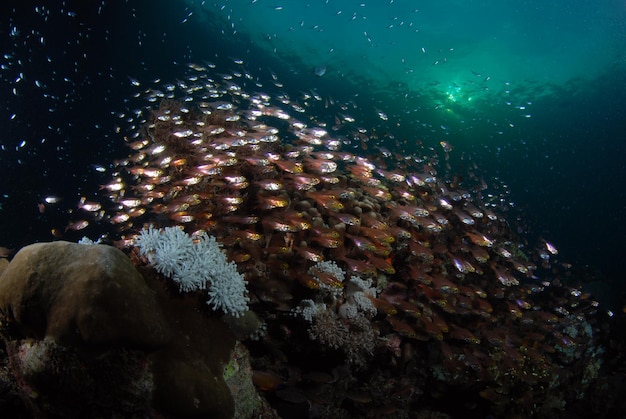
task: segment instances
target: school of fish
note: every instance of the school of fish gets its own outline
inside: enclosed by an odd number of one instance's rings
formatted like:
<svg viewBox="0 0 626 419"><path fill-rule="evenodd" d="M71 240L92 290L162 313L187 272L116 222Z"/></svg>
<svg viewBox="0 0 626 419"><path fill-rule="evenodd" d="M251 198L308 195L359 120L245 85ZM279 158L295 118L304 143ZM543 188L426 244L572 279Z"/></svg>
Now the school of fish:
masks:
<svg viewBox="0 0 626 419"><path fill-rule="evenodd" d="M575 377L590 379L599 355L591 328L598 304L579 290L562 285L557 274L556 248L547 241L529 249L493 204L483 198L484 181L468 176L464 181L445 173L447 157L453 150L451 144L442 141L439 155L431 149L421 155L377 149L369 156L364 147L375 134L356 125L348 104L331 103L337 110L334 126L311 114L311 103L324 103L313 91L292 99L286 94L261 94L262 84L244 70L218 75L210 64L191 64L189 77L175 83L138 87L151 107L119 117L137 124L127 140L131 155L116 163L110 182L102 186L103 199L96 201L81 199L72 231L103 224L114 226L110 238L128 249L142 227L180 225L191 235L206 231L215 236L247 280L251 308L262 321L267 331L262 344L284 352L297 350L296 328L308 326L292 312L304 298L318 297L321 284L341 290L346 284L329 273L312 277L311 268L318 262L333 261L345 272L371 282L377 293L369 297L377 312L370 320L376 337L370 368L375 379L358 381L355 372L346 373L340 357L331 357L326 365L322 353L333 348L320 348L308 367L294 356L277 357L258 366L259 386L266 391L279 390L278 398L284 403L306 399L310 405L325 405L346 399L354 412L361 414L369 409L384 414L407 410L420 397L445 398L446 389L463 389L492 405L497 413L537 414L542 401L570 385ZM286 366L301 373L298 379L286 372ZM282 87L275 78L272 88ZM380 385L385 379L395 385Z"/></svg>

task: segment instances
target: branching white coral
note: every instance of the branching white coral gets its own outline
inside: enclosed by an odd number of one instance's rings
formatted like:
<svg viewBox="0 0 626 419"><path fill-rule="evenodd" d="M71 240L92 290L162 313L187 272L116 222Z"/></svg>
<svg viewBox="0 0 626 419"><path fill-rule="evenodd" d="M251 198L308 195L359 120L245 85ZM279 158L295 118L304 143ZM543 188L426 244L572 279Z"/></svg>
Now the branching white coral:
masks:
<svg viewBox="0 0 626 419"><path fill-rule="evenodd" d="M315 271L325 272L333 276L338 280L342 282L345 280L345 274L343 270L338 266L336 262L332 261L322 261L316 263L313 267L309 269L309 273L315 275Z"/></svg>
<svg viewBox="0 0 626 419"><path fill-rule="evenodd" d="M237 317L247 310L247 304L249 299L246 295L246 286L242 275L238 273L235 264L227 261L226 257L215 238L204 233L198 237L196 242L181 229L176 227L168 227L164 229L156 229L151 226L147 229L143 229L136 239L135 244L141 255L146 257L151 265L159 272L175 281L181 291L186 292L197 290L207 290L208 298L207 303L215 310L220 309Z"/></svg>
<svg viewBox="0 0 626 419"><path fill-rule="evenodd" d="M333 261L323 261L317 263L310 268L308 272L317 281L319 289L334 296L336 298L340 296L342 292L341 287L334 287L325 283L320 279L320 275L324 274L328 274L340 282L343 283L345 279L345 272Z"/></svg>
<svg viewBox="0 0 626 419"><path fill-rule="evenodd" d="M352 276L346 281L346 273L333 261L316 262L308 271L311 276L315 278L318 284L318 292L314 295L314 299L303 299L293 311L294 314L303 318L309 323L309 335L312 340L316 340L330 348L342 350L350 363L361 366L365 365L372 356L378 332L372 326L370 320L378 313L371 299L378 294L370 279L363 279L357 276ZM331 276L342 286L331 286L324 281L325 273Z"/></svg>
<svg viewBox="0 0 626 419"><path fill-rule="evenodd" d="M309 322L312 322L314 317L318 315L321 312L326 310L326 305L322 303L316 303L310 299L303 299L300 303L293 311L294 313L299 315Z"/></svg>
<svg viewBox="0 0 626 419"><path fill-rule="evenodd" d="M96 241L94 241L89 238L85 236L83 236L78 242L78 244L89 245L94 245L102 243L100 238Z"/></svg>
<svg viewBox="0 0 626 419"><path fill-rule="evenodd" d="M184 269L185 265L194 263L192 254L194 245L190 237L179 228L172 227L164 229L160 236L160 240L156 240L154 250L152 254L151 264L161 273L173 279L179 276L179 284L181 288L189 288L186 283L188 278L184 276L181 279L179 273Z"/></svg>

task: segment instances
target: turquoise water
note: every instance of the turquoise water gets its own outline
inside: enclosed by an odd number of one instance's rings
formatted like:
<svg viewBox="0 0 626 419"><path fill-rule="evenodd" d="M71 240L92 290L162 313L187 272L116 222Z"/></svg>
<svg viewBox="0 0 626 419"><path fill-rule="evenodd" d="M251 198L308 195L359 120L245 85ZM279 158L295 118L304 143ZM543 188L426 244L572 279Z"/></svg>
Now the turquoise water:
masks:
<svg viewBox="0 0 626 419"><path fill-rule="evenodd" d="M437 2L385 1L268 2L243 0L218 3L189 2L190 7L208 21L219 21L225 36L240 39L245 49L226 52L246 60L246 48L254 55L262 54L274 71L294 76L301 89L315 88L324 95L356 95L367 120L393 130L409 150L415 140L435 144L442 139L449 141L458 153L471 153L487 177L498 176L510 187L512 200L523 209L533 234L549 237L574 261L620 275L624 266L618 251L626 235L624 224L626 197L620 184L626 173L621 154L626 123L622 104L626 90L626 39L624 2L448 1ZM379 109L387 115L394 126L376 120ZM325 66L325 75L315 81L314 68ZM198 10L211 10L218 5L221 11L203 13Z"/></svg>
<svg viewBox="0 0 626 419"><path fill-rule="evenodd" d="M350 114L361 124L380 133L379 145L400 153L411 153L419 143L438 148L442 139L453 145L453 169L462 173L472 160L488 184L503 184L509 190L505 207L530 237L542 237L556 245L563 260L604 273L604 277L618 279L626 268L622 255L626 214L624 147L626 80L626 7L622 1L377 1L239 1L135 2L62 2L59 7L5 1L2 7L2 141L0 246L17 247L29 242L50 239L50 226L66 218L81 196L98 196L98 185L108 180L96 168L105 168L126 154L122 138L138 122L116 114L132 115L134 89L131 80L144 86L156 79L170 82L183 77L182 64L211 61L223 73L243 67L270 88L275 77L282 85L279 89L295 97L305 92L316 92L326 100L354 103ZM62 204L43 213L36 206L47 196L62 197Z"/></svg>

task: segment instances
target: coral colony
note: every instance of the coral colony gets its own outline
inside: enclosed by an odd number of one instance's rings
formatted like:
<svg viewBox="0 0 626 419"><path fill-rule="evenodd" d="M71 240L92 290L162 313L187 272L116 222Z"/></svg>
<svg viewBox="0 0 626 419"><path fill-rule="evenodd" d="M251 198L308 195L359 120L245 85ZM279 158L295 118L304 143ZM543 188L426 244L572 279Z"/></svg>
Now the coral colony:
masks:
<svg viewBox="0 0 626 419"><path fill-rule="evenodd" d="M135 246L139 249L140 254L148 258L151 265L160 273L170 278L177 283L182 292L208 289L209 298L208 303L215 310L222 310L237 317L247 310L248 299L245 295L246 291L243 277L237 272L235 264L227 261L214 237L210 237L204 232L195 243L187 234L177 227L167 227L162 230L157 230L151 227L141 231L135 242Z"/></svg>
<svg viewBox="0 0 626 419"><path fill-rule="evenodd" d="M80 203L99 223L114 225L122 247L135 247L157 271L174 281L182 293L205 288L213 311L240 316L248 307L263 323L265 334L250 345L261 388L280 403L304 401L322 410L340 406L355 416L371 409L398 414L422 402L444 400L460 393L480 401L499 413L544 414L581 394L597 373L600 358L590 322L598 305L581 292L563 286L554 272L556 249L547 242L529 251L493 205L483 200L484 182L468 173L463 183L436 170L441 167L433 150L429 155L401 155L381 150L373 158L360 148L375 134L356 125L348 104L329 103L338 110L332 124L312 115L315 104L324 103L314 92L295 98L259 93L260 83L244 71L216 77L204 66L190 65L192 74L184 81L146 89L143 93L156 108L135 113L143 119L141 129L128 142L133 154L118 163L111 182L102 186L110 203ZM446 158L451 150L449 143L441 142Z"/></svg>

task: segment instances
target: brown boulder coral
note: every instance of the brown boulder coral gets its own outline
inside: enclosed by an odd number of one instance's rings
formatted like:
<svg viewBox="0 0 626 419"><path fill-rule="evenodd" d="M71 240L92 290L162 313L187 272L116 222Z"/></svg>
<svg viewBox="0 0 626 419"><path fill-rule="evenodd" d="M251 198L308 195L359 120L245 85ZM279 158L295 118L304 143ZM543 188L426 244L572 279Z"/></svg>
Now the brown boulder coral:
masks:
<svg viewBox="0 0 626 419"><path fill-rule="evenodd" d="M15 256L0 278L0 310L15 320L18 326L29 336L37 338L49 337L60 343L86 344L123 343L142 348L158 348L171 338L171 331L152 291L124 254L116 248L102 245L83 245L61 241L50 243L39 243L24 247Z"/></svg>

